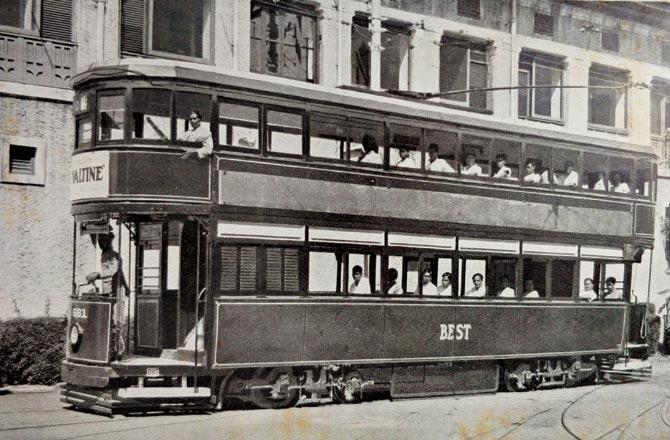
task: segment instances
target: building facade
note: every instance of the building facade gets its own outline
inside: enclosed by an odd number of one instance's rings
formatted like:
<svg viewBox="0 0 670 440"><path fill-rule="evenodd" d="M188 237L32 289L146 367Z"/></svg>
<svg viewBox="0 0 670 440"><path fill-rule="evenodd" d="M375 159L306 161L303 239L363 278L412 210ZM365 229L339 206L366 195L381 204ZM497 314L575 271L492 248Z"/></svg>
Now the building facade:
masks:
<svg viewBox="0 0 670 440"><path fill-rule="evenodd" d="M100 66L129 65L139 60L159 70L166 66L273 79L278 88L288 85L363 92L397 103L403 100L429 102L450 118L466 118L472 124L513 124L531 135L588 144L612 144L613 156L584 155L579 161L586 176L617 173L631 192L644 196L657 192L656 231L645 231L656 250L646 252L632 279L633 293L642 300L650 290L652 302L663 303L661 292L669 288L665 252L664 208L670 203L670 179L666 130L670 127L670 8L653 3L619 2L615 4L571 1L527 0L372 0L368 1L230 0L9 0L9 16L0 23L0 127L2 174L0 196L5 206L0 217L0 263L5 281L0 289L0 317L12 316L18 309L25 315L43 314L47 303L52 313L62 313L72 280L72 221L69 210L69 157L77 135L80 139L96 135L84 119L75 121L69 82L76 73ZM659 163L633 167L630 159L615 157L621 147L638 152L655 151ZM545 157L545 163L560 161L563 168L572 158ZM584 182L587 190L597 184ZM614 183L606 181L604 191Z"/></svg>

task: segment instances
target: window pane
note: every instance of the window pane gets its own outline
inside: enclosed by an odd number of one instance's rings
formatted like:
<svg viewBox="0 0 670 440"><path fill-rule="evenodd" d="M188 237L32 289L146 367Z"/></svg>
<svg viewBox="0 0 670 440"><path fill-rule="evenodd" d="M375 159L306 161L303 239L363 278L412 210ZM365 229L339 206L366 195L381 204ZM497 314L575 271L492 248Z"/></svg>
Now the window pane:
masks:
<svg viewBox="0 0 670 440"><path fill-rule="evenodd" d="M405 278L403 267L403 257L399 256L389 256L388 259L387 289L387 294L392 295L400 295L404 293L403 287Z"/></svg>
<svg viewBox="0 0 670 440"><path fill-rule="evenodd" d="M347 269L348 278L347 283L348 287L347 292L350 294L368 294L379 291L380 273L381 264L380 257L370 254L348 254L348 271Z"/></svg>
<svg viewBox="0 0 670 440"><path fill-rule="evenodd" d="M626 120L625 122L626 91L625 87L627 80L626 75L609 71L600 71L591 69L589 75L589 85L594 87L589 88L589 123L621 128L625 128Z"/></svg>
<svg viewBox="0 0 670 440"><path fill-rule="evenodd" d="M169 239L168 244L168 252L166 277L167 279L167 289L172 290L179 289L180 281L180 252L181 236L183 224L178 221L170 221L168 227L168 235Z"/></svg>
<svg viewBox="0 0 670 440"><path fill-rule="evenodd" d="M219 105L219 145L226 145L259 150L259 109L256 107L227 102L221 102Z"/></svg>
<svg viewBox="0 0 670 440"><path fill-rule="evenodd" d="M516 272L517 258L508 258L492 257L492 280L494 284L491 294L492 297L499 298L514 299L516 295Z"/></svg>
<svg viewBox="0 0 670 440"><path fill-rule="evenodd" d="M608 184L606 176L607 161L605 156L603 155L588 153L584 153L583 159L584 179L581 186L585 189L590 189L596 191L607 191L609 185Z"/></svg>
<svg viewBox="0 0 670 440"><path fill-rule="evenodd" d="M651 163L646 161L637 161L636 177L637 181L635 190L637 194L642 195L647 197L651 195L651 188L652 183L651 176Z"/></svg>
<svg viewBox="0 0 670 440"><path fill-rule="evenodd" d="M551 292L552 298L559 298L568 299L572 297L573 287L574 265L574 261L559 260L555 260L551 262L552 273L551 278Z"/></svg>
<svg viewBox="0 0 670 440"><path fill-rule="evenodd" d="M287 11L283 11L283 15L281 39L283 44L282 75L283 77L305 80L309 80L313 79L313 60L314 40L313 31L314 19L307 16Z"/></svg>
<svg viewBox="0 0 670 440"><path fill-rule="evenodd" d="M580 300L592 301L597 299L598 297L599 286L593 283L596 278L595 268L596 269L594 262L590 261L581 261L579 264L579 278L580 282L579 291L579 296Z"/></svg>
<svg viewBox="0 0 670 440"><path fill-rule="evenodd" d="M313 113L310 117L310 156L317 157L335 159L343 159L346 157L347 131L345 119L332 115Z"/></svg>
<svg viewBox="0 0 670 440"><path fill-rule="evenodd" d="M575 151L559 149L553 149L553 180L556 185L566 188L576 188L579 186L580 178L577 166L579 159L579 152Z"/></svg>
<svg viewBox="0 0 670 440"><path fill-rule="evenodd" d="M98 125L99 127L98 140L114 140L123 139L124 135L124 95L122 93L117 95L99 96L98 103Z"/></svg>
<svg viewBox="0 0 670 440"><path fill-rule="evenodd" d="M425 160L425 167L429 172L448 173L456 173L457 166L456 163L456 151L458 143L458 138L456 133L447 132L435 130L424 130L425 140L425 144L428 145L428 151Z"/></svg>
<svg viewBox="0 0 670 440"><path fill-rule="evenodd" d="M421 155L422 131L420 128L407 126L390 125L390 146L389 153L391 166L406 169L412 169L417 170L421 168Z"/></svg>
<svg viewBox="0 0 670 440"><path fill-rule="evenodd" d="M487 265L485 259L466 258L468 259L461 259L461 280L463 296L465 297L478 298L484 298L488 289L486 282Z"/></svg>
<svg viewBox="0 0 670 440"><path fill-rule="evenodd" d="M348 123L350 145L349 146L349 159L350 161L368 165L383 165L384 149L383 143L384 135L384 129L383 124L378 122L359 119L350 119Z"/></svg>
<svg viewBox="0 0 670 440"><path fill-rule="evenodd" d="M614 157L610 157L609 162L609 178L610 184L609 191L624 194L630 194L631 173L633 168L633 160Z"/></svg>
<svg viewBox="0 0 670 440"><path fill-rule="evenodd" d="M524 175L523 179L525 183L532 184L549 184L551 181L550 171L551 157L551 149L552 148L540 145L528 144L530 145L526 145L526 155L524 163Z"/></svg>
<svg viewBox="0 0 670 440"><path fill-rule="evenodd" d="M493 139L492 149L491 176L497 179L510 180L518 180L519 176L519 161L521 149L520 143L506 140Z"/></svg>
<svg viewBox="0 0 670 440"><path fill-rule="evenodd" d="M335 254L331 252L312 252L309 253L309 271L308 290L311 292L337 292L338 266L338 260Z"/></svg>
<svg viewBox="0 0 670 440"><path fill-rule="evenodd" d="M553 118L557 119L561 118L561 100L562 70L552 67L535 64L535 86L552 86L552 88L542 88L534 89L534 105L533 109L535 115Z"/></svg>
<svg viewBox="0 0 670 440"><path fill-rule="evenodd" d="M403 90L407 89L408 71L409 66L408 57L410 42L410 38L408 34L399 29L394 28L382 32L382 40L381 65L384 66L380 73L380 84L382 89L399 89Z"/></svg>
<svg viewBox="0 0 670 440"><path fill-rule="evenodd" d="M405 257L406 271L405 275L406 281L406 288L405 292L408 294L419 294L419 284L422 277L422 272L426 269L430 269L430 261L425 260L422 268L419 267L419 257Z"/></svg>
<svg viewBox="0 0 670 440"><path fill-rule="evenodd" d="M523 298L542 298L546 296L546 262L540 261L533 261L532 259L526 258L523 263Z"/></svg>
<svg viewBox="0 0 670 440"><path fill-rule="evenodd" d="M262 72L262 59L264 55L261 48L263 23L264 17L262 7L252 4L251 8L250 31L250 70L254 72Z"/></svg>
<svg viewBox="0 0 670 440"><path fill-rule="evenodd" d="M463 47L463 43L447 37L442 37L440 49L440 75L439 79L440 85L440 92L463 90L468 89L468 47ZM468 97L465 92L460 94L450 94L445 96L445 99L463 102L467 102Z"/></svg>
<svg viewBox="0 0 670 440"><path fill-rule="evenodd" d="M352 23L351 42L351 80L352 84L370 87L370 51L371 33L368 28L369 24L368 20L359 16L355 16Z"/></svg>
<svg viewBox="0 0 670 440"><path fill-rule="evenodd" d="M281 153L297 155L302 155L303 148L302 135L302 123L303 117L299 114L269 110L267 113L267 125L268 151L277 153Z"/></svg>
<svg viewBox="0 0 670 440"><path fill-rule="evenodd" d="M77 148L85 148L90 147L91 143L92 133L92 122L91 118L87 117L87 118L78 119L76 123L77 127Z"/></svg>
<svg viewBox="0 0 670 440"><path fill-rule="evenodd" d="M11 0L0 2L2 9L2 14L0 14L0 26L7 26L31 30L36 29L36 24L37 22L35 17L36 9L34 0Z"/></svg>
<svg viewBox="0 0 670 440"><path fill-rule="evenodd" d="M603 291L605 300L619 300L623 299L624 275L624 264L620 263L605 264L605 277Z"/></svg>
<svg viewBox="0 0 670 440"><path fill-rule="evenodd" d="M159 51L199 58L203 57L204 6L205 0L195 0L188 2L176 0L154 0L152 21L153 25L152 34L152 49Z"/></svg>
<svg viewBox="0 0 670 440"><path fill-rule="evenodd" d="M186 132L191 128L189 122L189 117L191 113L196 111L202 116L201 124L207 131L211 131L210 125L211 119L211 97L207 95L195 93L183 92L177 92L176 97L176 112L177 134L178 139L182 138Z"/></svg>
<svg viewBox="0 0 670 440"><path fill-rule="evenodd" d="M144 139L168 139L171 133L170 124L171 93L169 90L155 89L134 89L132 101L133 115L133 138Z"/></svg>
<svg viewBox="0 0 670 440"><path fill-rule="evenodd" d="M464 135L461 150L461 175L470 176L478 176L483 177L489 175L489 151L490 139L468 135Z"/></svg>
<svg viewBox="0 0 670 440"><path fill-rule="evenodd" d="M454 296L453 286L452 285L453 275L452 258L437 258L437 271L434 275L436 282L436 292L437 296L442 296L449 297Z"/></svg>

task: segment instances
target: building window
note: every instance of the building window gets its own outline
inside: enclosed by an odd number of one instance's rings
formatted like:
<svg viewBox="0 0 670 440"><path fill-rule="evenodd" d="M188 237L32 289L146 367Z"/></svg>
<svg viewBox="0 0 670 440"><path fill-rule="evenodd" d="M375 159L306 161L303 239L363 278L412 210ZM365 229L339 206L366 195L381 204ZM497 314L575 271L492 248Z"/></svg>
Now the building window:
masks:
<svg viewBox="0 0 670 440"><path fill-rule="evenodd" d="M622 129L626 129L626 108L627 94L628 72L597 66L592 66L589 71L589 124Z"/></svg>
<svg viewBox="0 0 670 440"><path fill-rule="evenodd" d="M446 35L442 37L440 49L440 93L445 93L444 98L448 100L462 103L476 109L486 109L488 102L488 91L476 91L461 93L447 93L456 91L486 88L488 83L487 49L485 44L451 37Z"/></svg>
<svg viewBox="0 0 670 440"><path fill-rule="evenodd" d="M520 88L518 94L518 113L520 117L561 120L563 95L562 91L563 79L563 61L558 58L526 52L520 54L518 82Z"/></svg>
<svg viewBox="0 0 670 440"><path fill-rule="evenodd" d="M601 31L601 49L615 52L619 52L620 44L619 33L612 31Z"/></svg>
<svg viewBox="0 0 670 440"><path fill-rule="evenodd" d="M307 5L296 2L282 2L281 4L259 1L252 1L250 30L251 46L250 50L251 71L307 81L315 81L316 65L315 53L317 29L317 15L315 10Z"/></svg>
<svg viewBox="0 0 670 440"><path fill-rule="evenodd" d="M4 26L21 29L29 31L35 31L38 25L37 18L39 16L37 8L39 3L35 0L1 0L0 5L2 8L2 12L0 15L0 26Z"/></svg>
<svg viewBox="0 0 670 440"><path fill-rule="evenodd" d="M650 113L651 133L655 135L664 135L670 127L670 82L654 80L652 83L650 100L651 104Z"/></svg>
<svg viewBox="0 0 670 440"><path fill-rule="evenodd" d="M534 18L534 33L537 34L549 36L553 36L553 17L550 15L539 13L535 13Z"/></svg>
<svg viewBox="0 0 670 440"><path fill-rule="evenodd" d="M478 19L480 18L480 0L457 0L457 12L459 16Z"/></svg>
<svg viewBox="0 0 670 440"><path fill-rule="evenodd" d="M46 149L40 138L33 138L13 136L0 136L0 151L2 155L0 159L2 166L0 180L4 183L13 183L37 185L45 185L46 172Z"/></svg>
<svg viewBox="0 0 670 440"><path fill-rule="evenodd" d="M666 64L670 64L670 41L666 41L661 43L661 62Z"/></svg>

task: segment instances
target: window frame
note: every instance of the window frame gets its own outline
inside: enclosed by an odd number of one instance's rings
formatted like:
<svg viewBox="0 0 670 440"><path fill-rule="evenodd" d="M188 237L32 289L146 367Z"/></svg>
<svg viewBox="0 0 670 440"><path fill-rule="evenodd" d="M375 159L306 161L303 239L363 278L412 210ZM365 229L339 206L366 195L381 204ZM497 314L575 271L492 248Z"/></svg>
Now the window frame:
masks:
<svg viewBox="0 0 670 440"><path fill-rule="evenodd" d="M130 120L127 129L127 139L129 143L164 146L166 147L170 144L174 144L176 140L176 128L175 107L176 91L175 84L169 84L163 87L154 87L148 84L143 84L136 87L132 87L127 90L129 94L126 99L127 113ZM170 133L165 133L168 140L144 138L135 138L133 134L135 126L133 115L135 102L133 93L137 90L155 90L168 91L170 94L169 111L170 129ZM97 128L97 120L96 122L96 130Z"/></svg>
<svg viewBox="0 0 670 440"><path fill-rule="evenodd" d="M309 157L309 122L308 113L304 108L296 107L291 107L275 104L264 104L262 107L262 129L263 133L262 146L262 156L267 157L298 158L304 161ZM270 140L268 118L268 111L298 115L301 117L301 153L297 154L274 152L269 149L270 145Z"/></svg>
<svg viewBox="0 0 670 440"><path fill-rule="evenodd" d="M128 132L127 127L128 119L127 114L129 109L127 88L121 87L119 88L110 88L98 89L95 94L94 128L95 129L92 140L92 146L102 146L112 144L124 143L128 138L127 136ZM123 96L123 124L124 124L122 137L119 139L109 139L107 140L99 139L100 122L100 111L99 105L101 97L106 97L109 96Z"/></svg>
<svg viewBox="0 0 670 440"><path fill-rule="evenodd" d="M10 33L16 35L21 35L33 37L39 37L41 28L41 18L42 0L27 0L29 1L33 1L33 10L32 14L33 18L32 24L36 29L27 29L23 27L6 25L0 25L0 32L5 32Z"/></svg>
<svg viewBox="0 0 670 440"><path fill-rule="evenodd" d="M232 151L256 155L261 155L262 153L265 134L264 131L264 123L263 119L264 113L262 103L234 98L219 94L216 97L216 105L214 111L216 118L216 124L212 123L212 125L216 125L216 137L214 137L214 130L212 130L215 146L215 151ZM224 103L229 103L243 106L256 108L257 112L258 128L257 126L258 136L258 147L254 149L224 144L221 143L222 135L220 131L220 124L221 118L220 106ZM227 132L225 135L227 143Z"/></svg>
<svg viewBox="0 0 670 440"><path fill-rule="evenodd" d="M471 97L473 90L471 82L471 67L473 63L476 64L485 65L487 69L486 80L486 88L490 85L491 78L489 54L490 50L489 44L485 41L474 40L447 33L443 33L441 39L441 46L447 47L456 43L467 44L467 56L465 76L466 85L465 92L461 92L466 96L463 101L450 98L449 95L444 96L440 95L440 99L446 103L462 108L471 109L475 111L488 111L492 100L489 96L489 92L482 92L486 94L486 106L482 108L472 106ZM442 67L446 60L443 61L441 51L439 57L439 77L439 91L441 94L453 92L453 90L442 89L442 81L443 69ZM485 64L477 60L473 61L472 50L482 53L486 60ZM448 74L446 69L444 75Z"/></svg>
<svg viewBox="0 0 670 440"><path fill-rule="evenodd" d="M554 17L550 13L548 14L540 11L534 12L533 23L533 34L542 36L551 37L554 35ZM549 22L549 29L543 29L541 25ZM542 20L550 20L547 22L538 24L538 17Z"/></svg>
<svg viewBox="0 0 670 440"><path fill-rule="evenodd" d="M44 139L41 137L9 136L0 134L0 174L0 183L7 184L16 184L42 186L46 185L47 150ZM11 172L10 164L11 162L11 146L25 147L34 149L33 173L30 174L16 173Z"/></svg>
<svg viewBox="0 0 670 440"><path fill-rule="evenodd" d="M566 96L562 88L565 78L565 60L560 57L552 56L530 51L523 51L519 54L518 73L523 72L528 74L528 84L531 88L527 89L526 96L526 105L528 114L522 115L517 107L517 112L518 118L564 125L565 119L565 102ZM559 102L558 117L547 116L536 113L536 107L535 103L536 89L532 88L537 85L536 80L538 67L540 67L554 71L560 71L561 74L559 91L560 95ZM542 56L546 58L546 63L541 61ZM524 67L520 67L523 63ZM525 67L530 65L530 68Z"/></svg>
<svg viewBox="0 0 670 440"><path fill-rule="evenodd" d="M614 75L620 75L624 84L629 84L630 71L627 71L597 64L592 64L589 69L588 77L589 89L587 117L587 124L589 130L610 132L611 133L626 135L629 133L629 92L628 87L625 87L622 96L624 101L623 106L623 127L617 126L616 113L616 106L612 111L614 114L614 125L610 125L592 122L593 115L591 97L591 83L592 77L597 80L606 82L613 85L619 82L611 77Z"/></svg>

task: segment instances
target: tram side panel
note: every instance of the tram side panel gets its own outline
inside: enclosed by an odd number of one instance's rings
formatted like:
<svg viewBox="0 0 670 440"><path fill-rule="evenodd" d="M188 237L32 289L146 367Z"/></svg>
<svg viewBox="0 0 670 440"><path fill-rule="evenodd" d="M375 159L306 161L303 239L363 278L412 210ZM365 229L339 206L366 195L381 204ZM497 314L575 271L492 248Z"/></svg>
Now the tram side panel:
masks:
<svg viewBox="0 0 670 440"><path fill-rule="evenodd" d="M626 304L579 307L575 305L544 306L540 305L416 304L377 304L350 302L338 304L300 303L235 303L218 302L217 307L216 338L214 367L248 367L266 365L305 365L335 362L347 364L444 361L455 360L511 359L517 357L541 357L620 352L624 338Z"/></svg>

